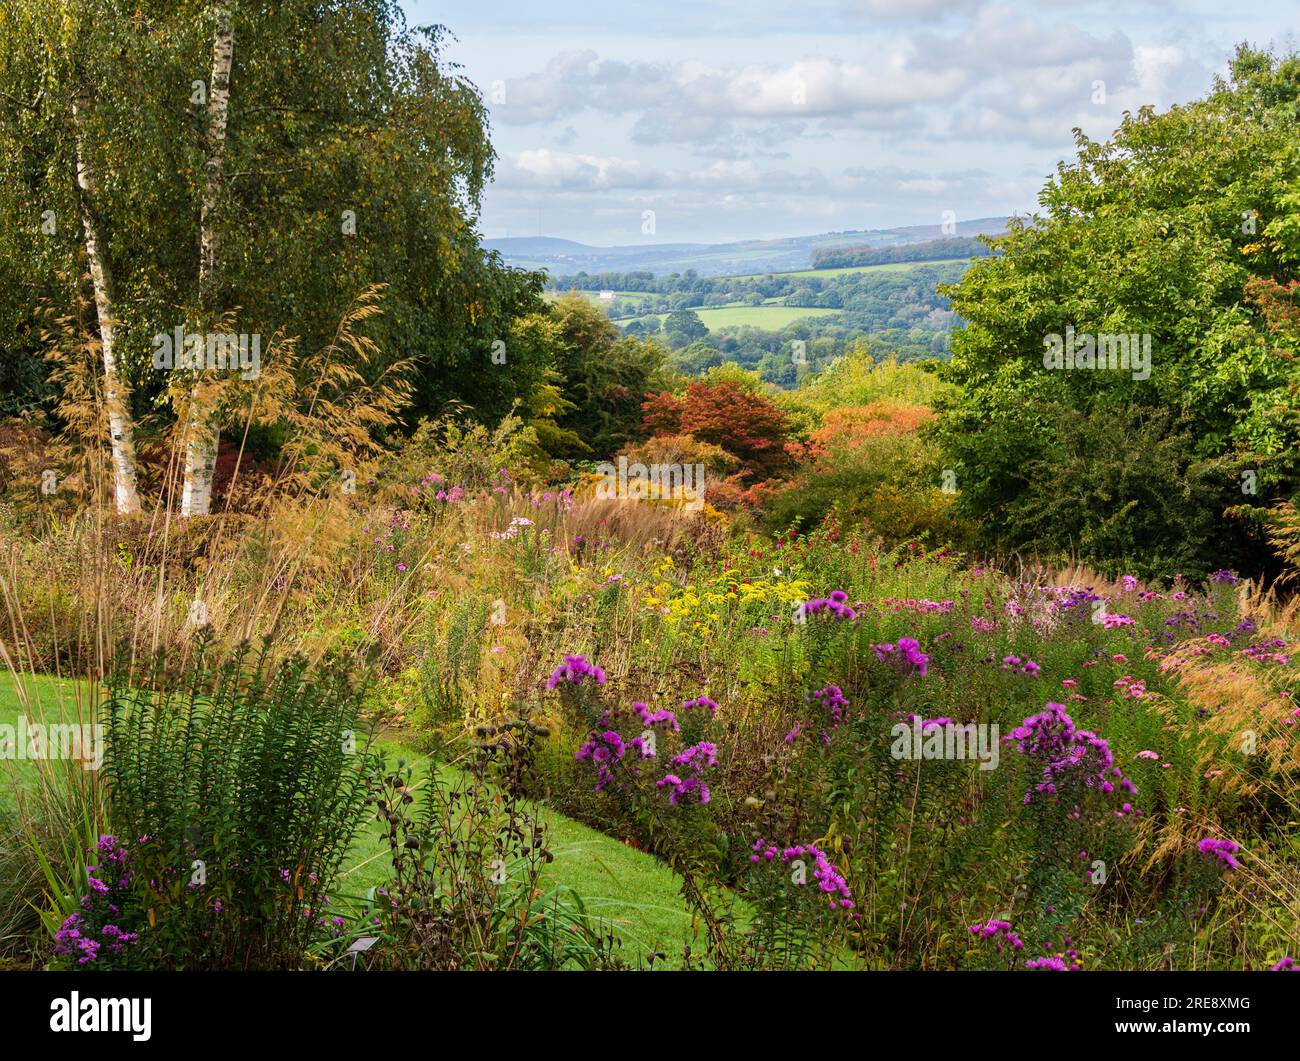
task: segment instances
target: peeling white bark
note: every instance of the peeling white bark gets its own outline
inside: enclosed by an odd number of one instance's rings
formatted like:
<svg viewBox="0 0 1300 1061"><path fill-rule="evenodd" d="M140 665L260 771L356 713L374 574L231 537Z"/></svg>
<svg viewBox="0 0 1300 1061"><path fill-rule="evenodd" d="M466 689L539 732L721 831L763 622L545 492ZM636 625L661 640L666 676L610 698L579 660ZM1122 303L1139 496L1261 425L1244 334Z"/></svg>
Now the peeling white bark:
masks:
<svg viewBox="0 0 1300 1061"><path fill-rule="evenodd" d="M215 319L219 272L220 233L215 217L223 185L223 168L229 107L229 85L233 58L234 30L230 10L219 5L213 12L215 20L211 82L209 86L207 116L208 122L204 185L201 203L199 302L201 319L205 328L211 327ZM201 373L191 392L187 424L181 516L206 515L210 510L213 475L219 439L219 428L205 395Z"/></svg>
<svg viewBox="0 0 1300 1061"><path fill-rule="evenodd" d="M79 105L75 100L72 107L75 142L77 181L85 244L95 299L104 370L104 391L114 478L114 494L117 513L127 515L138 514L141 509L137 486L137 469L133 425L127 405L129 390L118 369L115 346L114 289L113 275L97 209L97 183L86 140L84 124L86 102L83 96Z"/></svg>

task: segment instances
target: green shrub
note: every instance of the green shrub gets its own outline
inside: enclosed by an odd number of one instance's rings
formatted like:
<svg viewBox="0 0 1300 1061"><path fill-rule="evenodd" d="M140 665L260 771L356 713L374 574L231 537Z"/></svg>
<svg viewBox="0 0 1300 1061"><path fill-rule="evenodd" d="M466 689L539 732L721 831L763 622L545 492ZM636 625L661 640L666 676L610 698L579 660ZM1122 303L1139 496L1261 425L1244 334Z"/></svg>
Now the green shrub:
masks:
<svg viewBox="0 0 1300 1061"><path fill-rule="evenodd" d="M102 712L106 736L104 771L114 832L124 841L134 868L133 887L147 919L138 929L156 967L183 969L295 968L302 965L310 943L326 929L329 890L365 808L367 741L356 734L360 689L341 666L312 665L297 657L282 662L244 646L226 661L213 664L201 639L194 658L179 674L170 674L161 656L142 674L114 673Z"/></svg>

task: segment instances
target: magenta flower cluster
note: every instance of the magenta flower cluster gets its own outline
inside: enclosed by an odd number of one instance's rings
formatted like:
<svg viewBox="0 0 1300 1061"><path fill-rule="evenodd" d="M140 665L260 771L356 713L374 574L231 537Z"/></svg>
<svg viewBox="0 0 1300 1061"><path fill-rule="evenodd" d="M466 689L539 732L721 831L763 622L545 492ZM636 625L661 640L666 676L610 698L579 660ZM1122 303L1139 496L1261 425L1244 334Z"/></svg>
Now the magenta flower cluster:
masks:
<svg viewBox="0 0 1300 1061"><path fill-rule="evenodd" d="M656 783L656 788L669 788L669 803L675 806L693 794L699 804L709 803L711 796L708 788L702 779L703 772L716 764L716 745L706 741L690 746L671 759L671 764L681 770L681 774L673 772L667 773Z"/></svg>
<svg viewBox="0 0 1300 1061"><path fill-rule="evenodd" d="M977 924L968 926L968 931L972 934L986 940L991 939L998 939L997 949L1000 953L1004 942L1017 951L1023 950L1023 941L1013 929L1010 923L1004 920L990 919L983 925Z"/></svg>
<svg viewBox="0 0 1300 1061"><path fill-rule="evenodd" d="M813 699L821 703L821 706L827 710L831 716L831 728L837 727L843 720L844 712L850 704L844 696L839 686L829 685L822 689L814 691L811 695Z"/></svg>
<svg viewBox="0 0 1300 1061"><path fill-rule="evenodd" d="M587 661L585 657L580 655L565 655L563 663L552 672L546 684L547 691L553 690L563 682L575 685L581 684L585 679L590 678L597 684L604 684L606 680L605 672L599 667Z"/></svg>
<svg viewBox="0 0 1300 1061"><path fill-rule="evenodd" d="M680 724L674 712L665 708L653 711L644 702L635 702L631 705L640 718L643 724L650 726L666 725L672 732L680 732Z"/></svg>
<svg viewBox="0 0 1300 1061"><path fill-rule="evenodd" d="M847 603L848 594L841 590L835 590L828 597L809 600L803 606L803 612L805 616L823 615L828 618L832 618L840 620L852 620L857 618L857 612Z"/></svg>
<svg viewBox="0 0 1300 1061"><path fill-rule="evenodd" d="M632 742L625 742L617 731L608 730L601 733L593 733L591 737L575 754L575 759L580 762L587 761L594 763L597 769L597 778L594 791L599 792L614 780L612 767L618 760L622 759ZM645 750L640 738L636 738L636 745L641 747L643 756Z"/></svg>
<svg viewBox="0 0 1300 1061"><path fill-rule="evenodd" d="M1199 841L1197 846L1200 853L1212 859L1216 859L1228 867L1234 869L1240 868L1241 864L1235 856L1241 849L1239 845L1232 841L1207 837Z"/></svg>
<svg viewBox="0 0 1300 1061"><path fill-rule="evenodd" d="M1286 647L1287 643L1281 639L1271 639L1242 649L1241 653L1257 661L1274 663L1283 666L1289 665L1289 657L1281 653L1271 651L1269 650Z"/></svg>
<svg viewBox="0 0 1300 1061"><path fill-rule="evenodd" d="M832 684L822 689L814 691L809 698L818 702L827 710L830 716L830 730L838 727L843 720L845 711L850 704L840 688ZM784 744L791 745L801 733L812 728L810 723L799 721L784 739ZM820 734L824 743L830 744L830 734L823 729Z"/></svg>
<svg viewBox="0 0 1300 1061"><path fill-rule="evenodd" d="M1106 740L1089 731L1078 730L1062 704L1047 703L1044 711L1027 718L1003 740L1015 741L1019 751L1041 765L1043 779L1025 794L1024 801L1027 805L1038 795L1079 797L1086 790L1095 789L1109 796L1118 786L1124 793L1135 794L1138 788L1114 763L1114 756ZM1135 812L1127 801L1117 813L1120 817Z"/></svg>
<svg viewBox="0 0 1300 1061"><path fill-rule="evenodd" d="M711 795L703 774L717 764L717 746L705 740L685 748L671 759L668 772L655 782L656 789L667 789L670 803L675 806L693 800L701 805L710 802ZM596 769L595 791L600 792L615 780L615 767L631 751L635 751L641 761L657 759L654 736L650 731L627 741L615 728L592 729L587 740L575 753L575 761L592 763ZM665 708L656 710L639 701L630 705L643 726L680 733L680 724L675 712ZM686 707L716 707L712 700L702 696L686 702ZM600 714L600 724L613 727L615 712L611 707ZM581 657L566 657L566 666L578 661L585 663ZM640 777L640 770L635 766L628 766L629 774ZM604 681L602 672L595 680ZM587 675L580 672L578 681Z"/></svg>
<svg viewBox="0 0 1300 1061"><path fill-rule="evenodd" d="M67 918L55 935L56 945L53 953L61 955L78 954L77 963L81 965L91 964L98 956L102 946L115 954L121 954L127 946L138 942L139 937L137 933L123 931L113 923L103 925L98 931L99 939L94 938L94 930L84 922L81 914L75 913Z"/></svg>
<svg viewBox="0 0 1300 1061"><path fill-rule="evenodd" d="M872 648L880 662L894 660L905 672L914 672L923 677L928 673L929 656L921 651L919 642L911 638L900 638L896 645L889 643L872 644Z"/></svg>
<svg viewBox="0 0 1300 1061"><path fill-rule="evenodd" d="M443 476L437 473L429 473L422 477L419 485L410 489L411 494L424 496L438 502L449 503L456 503L467 497L464 488L455 485L447 486Z"/></svg>
<svg viewBox="0 0 1300 1061"><path fill-rule="evenodd" d="M715 718L718 708L717 703L704 694L692 699L685 700L682 705L683 710L703 709L708 711L710 718Z"/></svg>
<svg viewBox="0 0 1300 1061"><path fill-rule="evenodd" d="M814 878L820 890L827 895L831 908L849 911L854 908L852 894L844 877L821 849L811 843L797 845L781 849L760 838L753 846L753 853L750 857L751 863L758 864L774 861L779 856L784 863L788 864L797 859L814 858Z"/></svg>
<svg viewBox="0 0 1300 1061"><path fill-rule="evenodd" d="M1037 676L1041 669L1039 665L1031 659L1021 660L1018 656L1010 655L1002 659L1002 669L1017 673L1026 674L1032 676Z"/></svg>

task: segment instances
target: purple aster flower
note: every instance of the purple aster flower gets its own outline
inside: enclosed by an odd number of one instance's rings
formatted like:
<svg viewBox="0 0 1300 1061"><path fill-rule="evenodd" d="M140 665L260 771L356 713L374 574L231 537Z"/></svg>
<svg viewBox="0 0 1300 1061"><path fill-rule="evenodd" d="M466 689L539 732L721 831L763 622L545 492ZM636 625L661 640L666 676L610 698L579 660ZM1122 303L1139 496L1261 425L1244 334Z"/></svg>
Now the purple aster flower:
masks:
<svg viewBox="0 0 1300 1061"><path fill-rule="evenodd" d="M1208 837L1200 840L1197 846L1200 853L1212 859L1217 859L1229 868L1235 869L1240 868L1241 864L1234 855L1241 850L1240 846L1233 841Z"/></svg>
<svg viewBox="0 0 1300 1061"><path fill-rule="evenodd" d="M580 655L565 655L563 663L552 672L546 684L546 690L551 691L564 682L574 685L582 683L584 679L590 678L595 684L604 684L606 680L605 672L599 667L587 661L585 657Z"/></svg>

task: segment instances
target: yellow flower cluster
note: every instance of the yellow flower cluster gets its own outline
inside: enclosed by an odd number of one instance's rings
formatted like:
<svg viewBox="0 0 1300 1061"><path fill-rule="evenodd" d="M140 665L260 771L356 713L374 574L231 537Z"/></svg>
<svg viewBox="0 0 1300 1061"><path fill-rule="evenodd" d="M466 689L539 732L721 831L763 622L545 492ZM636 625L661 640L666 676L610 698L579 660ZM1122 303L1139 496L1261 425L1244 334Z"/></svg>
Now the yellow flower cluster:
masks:
<svg viewBox="0 0 1300 1061"><path fill-rule="evenodd" d="M786 604L797 604L808 600L811 592L811 583L806 580L797 580L781 581L763 579L738 584L743 603Z"/></svg>
<svg viewBox="0 0 1300 1061"><path fill-rule="evenodd" d="M674 566L671 558L667 558L655 571L656 580L643 598L643 605L648 609L662 612L668 625L683 625L699 632L704 632L727 617L736 605L792 605L807 600L811 584L804 580L759 580L739 582L724 575L698 587L688 584L679 588L665 575Z"/></svg>

